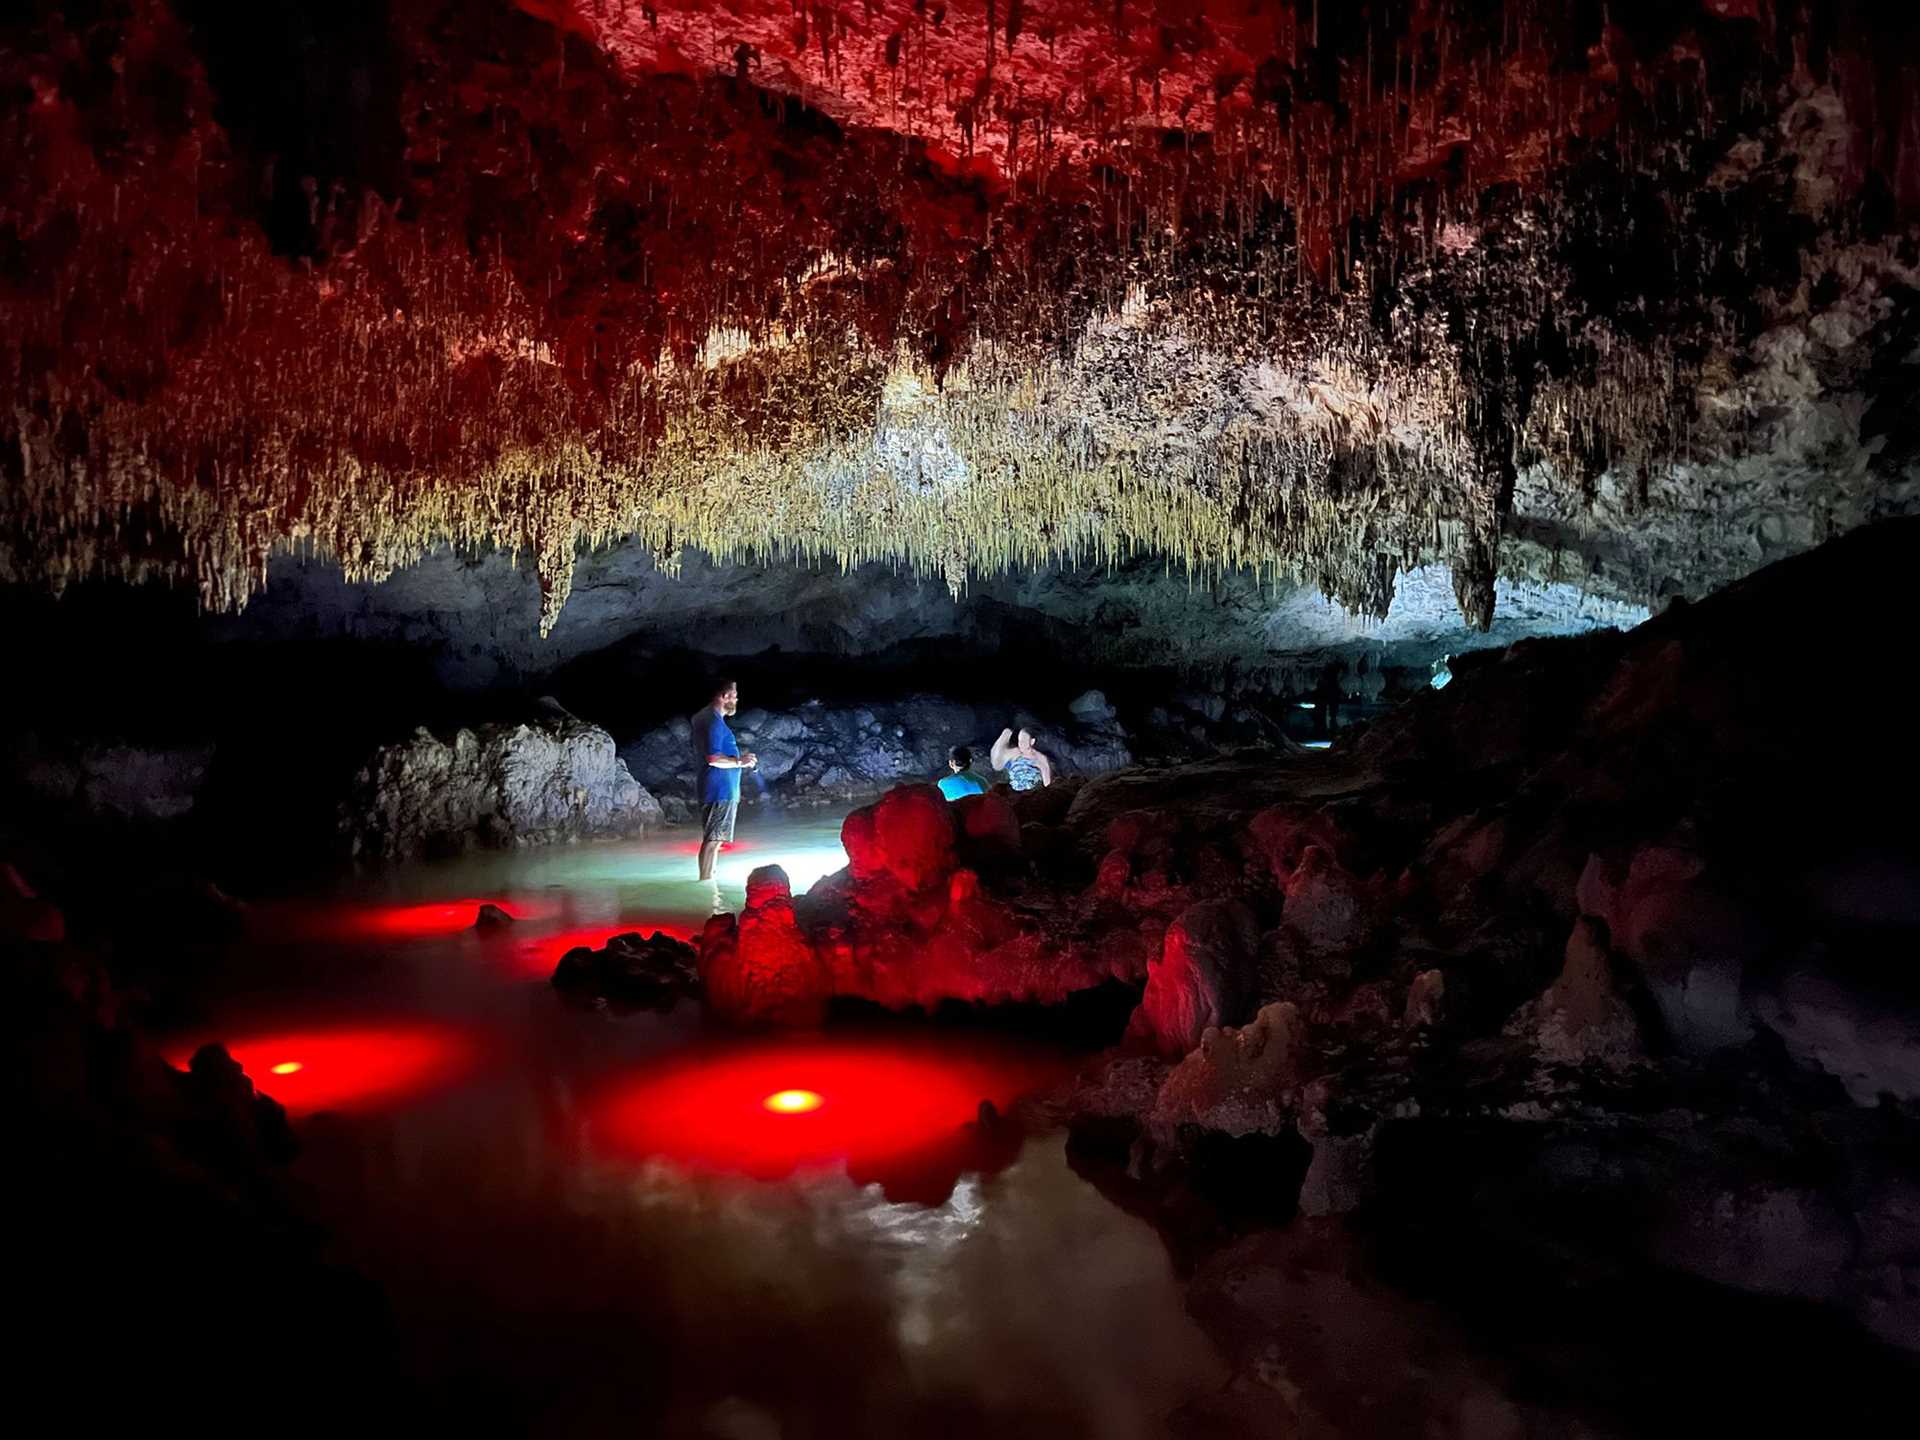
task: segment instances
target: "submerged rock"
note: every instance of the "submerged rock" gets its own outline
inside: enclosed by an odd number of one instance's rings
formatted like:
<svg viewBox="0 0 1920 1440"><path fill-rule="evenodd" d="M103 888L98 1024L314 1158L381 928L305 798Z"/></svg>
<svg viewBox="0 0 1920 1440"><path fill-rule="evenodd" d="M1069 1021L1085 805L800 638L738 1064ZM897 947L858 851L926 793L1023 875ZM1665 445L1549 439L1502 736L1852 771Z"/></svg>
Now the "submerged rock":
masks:
<svg viewBox="0 0 1920 1440"><path fill-rule="evenodd" d="M408 741L381 748L357 775L339 816L340 831L354 857L397 858L428 851L456 851L476 847L506 848L586 839L635 836L664 821L659 804L626 770L608 733L547 701L537 719L517 725L490 725L460 730L446 743L422 728Z"/></svg>
<svg viewBox="0 0 1920 1440"><path fill-rule="evenodd" d="M478 908L474 929L489 930L504 928L515 923L515 917L503 908L490 902L484 902Z"/></svg>
<svg viewBox="0 0 1920 1440"><path fill-rule="evenodd" d="M550 980L554 988L576 996L608 1001L616 1005L660 1009L669 1008L681 998L698 996L701 988L695 949L686 942L658 931L645 934L630 932L611 936L601 948L577 947L563 954Z"/></svg>

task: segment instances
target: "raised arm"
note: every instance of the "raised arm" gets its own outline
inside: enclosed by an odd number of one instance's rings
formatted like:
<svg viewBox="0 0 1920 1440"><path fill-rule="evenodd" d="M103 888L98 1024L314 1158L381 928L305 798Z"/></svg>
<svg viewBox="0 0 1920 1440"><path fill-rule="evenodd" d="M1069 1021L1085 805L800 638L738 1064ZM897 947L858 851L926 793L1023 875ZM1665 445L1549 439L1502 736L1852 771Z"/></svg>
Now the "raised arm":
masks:
<svg viewBox="0 0 1920 1440"><path fill-rule="evenodd" d="M997 739L992 744L989 757L992 768L997 771L1005 770L1014 748L1012 728L1004 728Z"/></svg>

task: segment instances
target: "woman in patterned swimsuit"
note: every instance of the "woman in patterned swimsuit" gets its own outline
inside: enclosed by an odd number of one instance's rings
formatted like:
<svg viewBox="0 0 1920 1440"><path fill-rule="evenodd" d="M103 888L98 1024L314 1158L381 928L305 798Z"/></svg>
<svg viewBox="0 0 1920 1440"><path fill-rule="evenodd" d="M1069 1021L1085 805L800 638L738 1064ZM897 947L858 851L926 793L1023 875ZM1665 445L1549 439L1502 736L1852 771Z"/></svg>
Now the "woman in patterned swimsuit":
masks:
<svg viewBox="0 0 1920 1440"><path fill-rule="evenodd" d="M1006 770L1010 787L1019 792L1050 785L1052 778L1051 764L1047 757L1035 748L1033 734L1023 727L1018 733L1017 741L1012 728L1003 730L991 748L990 757L994 770Z"/></svg>

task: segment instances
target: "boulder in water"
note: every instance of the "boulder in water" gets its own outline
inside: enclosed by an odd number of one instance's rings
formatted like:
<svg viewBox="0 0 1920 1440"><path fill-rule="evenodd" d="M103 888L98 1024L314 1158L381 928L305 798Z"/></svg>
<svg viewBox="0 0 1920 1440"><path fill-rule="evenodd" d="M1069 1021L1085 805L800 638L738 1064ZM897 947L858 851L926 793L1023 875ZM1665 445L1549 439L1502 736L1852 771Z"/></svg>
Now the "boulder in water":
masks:
<svg viewBox="0 0 1920 1440"><path fill-rule="evenodd" d="M340 830L353 856L397 858L427 851L452 852L478 847L504 848L587 839L635 836L664 821L659 804L628 772L607 732L548 702L530 723L461 729L446 743L422 728L409 740L381 748L357 775L340 815Z"/></svg>
<svg viewBox="0 0 1920 1440"><path fill-rule="evenodd" d="M680 998L698 995L700 988L696 951L686 942L658 931L644 935L636 931L611 936L601 948L577 947L564 954L550 979L553 987L574 996L606 1001L616 1005L655 1009L671 1008Z"/></svg>

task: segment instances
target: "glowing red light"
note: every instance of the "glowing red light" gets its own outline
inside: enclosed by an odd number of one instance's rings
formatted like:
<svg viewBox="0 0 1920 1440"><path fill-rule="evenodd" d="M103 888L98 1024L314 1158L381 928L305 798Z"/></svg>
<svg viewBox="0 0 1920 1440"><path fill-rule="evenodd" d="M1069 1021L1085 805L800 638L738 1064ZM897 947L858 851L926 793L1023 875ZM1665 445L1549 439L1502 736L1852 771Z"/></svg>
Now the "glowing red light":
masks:
<svg viewBox="0 0 1920 1440"><path fill-rule="evenodd" d="M222 1043L260 1089L293 1112L374 1107L412 1098L458 1077L473 1062L477 1049L469 1038L446 1028L421 1025L397 1025L290 1033L207 1037ZM171 1062L184 1068L197 1045L169 1056ZM284 1058L290 1054L300 1055L297 1061Z"/></svg>
<svg viewBox="0 0 1920 1440"><path fill-rule="evenodd" d="M317 916L300 916L294 922L302 932L313 935L396 940L423 940L457 935L474 929L482 904L493 904L519 922L549 920L556 911L549 905L501 896L482 896L420 903L361 905L333 908Z"/></svg>
<svg viewBox="0 0 1920 1440"><path fill-rule="evenodd" d="M762 1102L765 1109L778 1114L800 1114L818 1110L824 1102L818 1093L810 1090L788 1089L771 1094Z"/></svg>
<svg viewBox="0 0 1920 1440"><path fill-rule="evenodd" d="M1011 1153L986 1155L1007 1137L987 1140L973 1124L983 1098L1004 1111L1015 1099L1064 1071L1066 1061L993 1046L920 1036L912 1045L898 1041L794 1041L651 1065L608 1090L589 1110L588 1135L596 1148L634 1158L665 1158L693 1171L778 1180L801 1170L844 1164L855 1181L878 1180L893 1194L940 1198L964 1169L1007 1163Z"/></svg>

